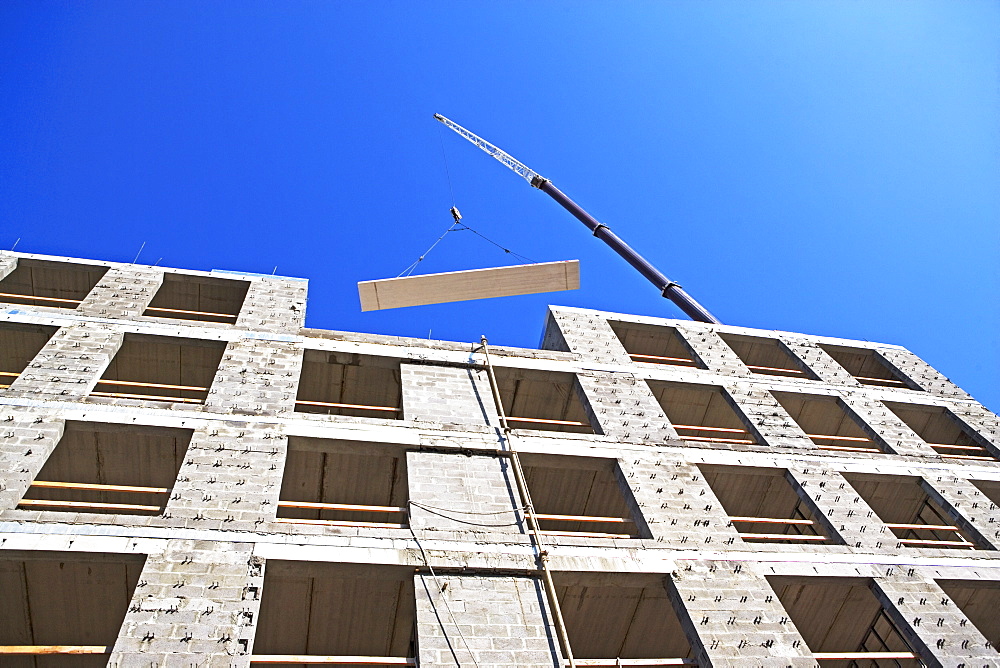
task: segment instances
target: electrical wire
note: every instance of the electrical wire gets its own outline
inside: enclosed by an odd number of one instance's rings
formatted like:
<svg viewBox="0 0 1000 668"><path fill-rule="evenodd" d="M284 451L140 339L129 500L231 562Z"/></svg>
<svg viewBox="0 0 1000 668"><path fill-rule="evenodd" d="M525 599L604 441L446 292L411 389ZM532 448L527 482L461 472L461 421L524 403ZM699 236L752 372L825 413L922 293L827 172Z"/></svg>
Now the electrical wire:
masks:
<svg viewBox="0 0 1000 668"><path fill-rule="evenodd" d="M515 522L501 523L484 523L465 520L450 516L413 501L409 501L412 505L423 509L430 513L458 523L481 527L499 527L518 526L522 524L522 520L518 518ZM460 511L446 511L449 512L457 512L460 514L467 514ZM496 513L483 513L486 514L498 514Z"/></svg>
<svg viewBox="0 0 1000 668"><path fill-rule="evenodd" d="M523 512L525 508L521 507L496 511L481 512L467 511L463 511L454 509L438 507L411 501L411 503L425 509L431 510L430 509L454 513L464 515L495 515L504 514L510 512Z"/></svg>
<svg viewBox="0 0 1000 668"><path fill-rule="evenodd" d="M421 543L412 527L412 521L407 521L408 528L422 556L424 564L428 569L448 612L453 624L458 631L463 643L473 662L477 668L481 668L476 656L468 642L451 608L447 597L444 591ZM450 648L450 642L448 639L447 631L442 623L442 632ZM458 668L462 668L457 656L452 650ZM409 505L417 505L411 500L408 505L407 513L409 518ZM432 607L436 607L432 598L431 603ZM423 582L422 574L421 578Z"/></svg>

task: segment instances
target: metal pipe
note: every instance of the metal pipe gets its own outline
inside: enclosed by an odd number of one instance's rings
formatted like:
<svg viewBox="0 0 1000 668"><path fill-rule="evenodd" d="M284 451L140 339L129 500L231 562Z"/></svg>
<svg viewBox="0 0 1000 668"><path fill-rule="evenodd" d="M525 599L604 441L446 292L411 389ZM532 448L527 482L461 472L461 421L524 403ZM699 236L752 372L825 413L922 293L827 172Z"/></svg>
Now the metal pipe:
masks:
<svg viewBox="0 0 1000 668"><path fill-rule="evenodd" d="M660 290L661 294L672 301L687 315L694 320L707 323L722 324L711 313L685 292L681 286L669 279L616 235L605 225L599 222L546 179L536 175L531 181L531 185L547 194L591 230L594 236L602 240Z"/></svg>
<svg viewBox="0 0 1000 668"><path fill-rule="evenodd" d="M493 397L501 424L502 442L505 444L517 488L524 505L525 517L532 534L537 555L537 559L543 578L543 586L549 599L557 634L567 665L571 668L576 668L576 661L571 648L567 631L548 562L548 554L543 542L541 529L535 511L519 456L513 445L513 437L507 419L493 366L490 359L487 336L483 335L481 339L481 348L484 354L485 364Z"/></svg>

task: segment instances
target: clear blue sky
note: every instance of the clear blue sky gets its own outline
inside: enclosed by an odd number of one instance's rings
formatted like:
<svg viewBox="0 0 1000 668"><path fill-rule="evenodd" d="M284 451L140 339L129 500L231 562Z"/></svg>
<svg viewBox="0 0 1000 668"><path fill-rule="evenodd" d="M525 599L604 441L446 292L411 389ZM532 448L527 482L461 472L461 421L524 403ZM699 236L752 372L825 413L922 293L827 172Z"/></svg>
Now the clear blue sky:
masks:
<svg viewBox="0 0 1000 668"><path fill-rule="evenodd" d="M309 277L309 326L468 341L486 333L494 343L535 347L547 303L674 317L678 311L552 201L431 119L439 111L487 138L543 174L621 235L728 324L891 342L914 350L993 409L1000 408L1000 306L1000 4L993 2L433 2L6 2L0 6L0 247L20 251L130 261L145 241L140 262ZM359 311L355 282L397 275L448 227L453 202L471 226L533 260L581 259L583 287L580 291L370 313ZM466 232L451 234L420 267L423 273L512 263L503 253Z"/></svg>

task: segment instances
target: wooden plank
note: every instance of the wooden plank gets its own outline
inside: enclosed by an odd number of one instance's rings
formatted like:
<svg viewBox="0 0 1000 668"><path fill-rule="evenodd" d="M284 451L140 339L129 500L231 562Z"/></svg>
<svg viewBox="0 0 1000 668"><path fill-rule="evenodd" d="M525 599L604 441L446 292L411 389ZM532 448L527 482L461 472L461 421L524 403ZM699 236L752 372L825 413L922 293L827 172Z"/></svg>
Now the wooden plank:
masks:
<svg viewBox="0 0 1000 668"><path fill-rule="evenodd" d="M798 540L819 542L827 540L825 536L803 535L775 534L753 533L744 533L740 532L740 537L744 539L777 540L784 540L793 541Z"/></svg>
<svg viewBox="0 0 1000 668"><path fill-rule="evenodd" d="M170 491L168 488L159 488L139 486L131 486L100 484L47 481L39 481L37 480L31 483L31 487L48 488L57 488L102 491L127 492L148 493L166 493Z"/></svg>
<svg viewBox="0 0 1000 668"><path fill-rule="evenodd" d="M579 289L579 260L564 261L432 274L358 282L358 288L362 311L367 311L499 297Z"/></svg>
<svg viewBox="0 0 1000 668"><path fill-rule="evenodd" d="M948 525L911 524L888 523L884 525L890 528L901 529L939 530L958 532L961 530L956 527Z"/></svg>
<svg viewBox="0 0 1000 668"><path fill-rule="evenodd" d="M297 405L307 405L325 407L330 407L354 409L399 412L403 409L400 408L375 406L350 404L327 402L298 400L294 403Z"/></svg>
<svg viewBox="0 0 1000 668"><path fill-rule="evenodd" d="M32 507L52 507L88 509L121 510L132 510L141 511L158 512L163 509L159 506L151 506L145 505L127 504L68 501L42 500L33 499L22 499L18 505Z"/></svg>
<svg viewBox="0 0 1000 668"><path fill-rule="evenodd" d="M278 507L309 509L374 512L401 513L407 512L407 507L402 507L371 505L341 504L308 502L288 501L278 501Z"/></svg>
<svg viewBox="0 0 1000 668"><path fill-rule="evenodd" d="M639 666L698 666L697 661L693 659L681 658L663 658L661 659L575 659L576 666L585 667L605 667L614 668L618 666L626 667ZM564 666L569 666L569 661L564 661Z"/></svg>
<svg viewBox="0 0 1000 668"><path fill-rule="evenodd" d="M415 666L416 662L413 658L401 657L343 656L303 655L270 655L256 654L250 656L250 662L260 664L315 664L338 665L392 665Z"/></svg>
<svg viewBox="0 0 1000 668"><path fill-rule="evenodd" d="M610 533L598 532L567 531L547 530L540 530L541 534L549 536L581 537L604 538L632 538L631 534Z"/></svg>
<svg viewBox="0 0 1000 668"><path fill-rule="evenodd" d="M81 300L57 298L9 293L0 293L0 297L15 298L23 300L32 300L79 304Z"/></svg>
<svg viewBox="0 0 1000 668"><path fill-rule="evenodd" d="M566 425L571 426L592 427L589 423L575 421L571 421L550 419L530 418L507 416L507 421L511 422L523 422L545 424Z"/></svg>
<svg viewBox="0 0 1000 668"><path fill-rule="evenodd" d="M735 516L729 516L730 522L761 523L767 523L791 525L814 525L814 521L806 519L784 519L757 517Z"/></svg>
<svg viewBox="0 0 1000 668"><path fill-rule="evenodd" d="M9 654L32 655L63 654L110 654L110 647L106 646L90 646L68 645L64 646L56 645L33 645L21 646L16 645L12 646L0 646L0 655Z"/></svg>
<svg viewBox="0 0 1000 668"><path fill-rule="evenodd" d="M549 520L607 523L630 524L634 523L631 519L627 519L618 517L596 516L582 516L570 515L548 514L540 514L536 513L535 517L540 520Z"/></svg>
<svg viewBox="0 0 1000 668"><path fill-rule="evenodd" d="M335 526L358 527L391 528L405 528L406 525L398 523L385 523L363 522L328 520L298 519L294 518L283 518L279 517L275 521L279 523L300 524Z"/></svg>
<svg viewBox="0 0 1000 668"><path fill-rule="evenodd" d="M919 657L911 652L813 652L812 657L818 660L844 660L867 659L914 659Z"/></svg>

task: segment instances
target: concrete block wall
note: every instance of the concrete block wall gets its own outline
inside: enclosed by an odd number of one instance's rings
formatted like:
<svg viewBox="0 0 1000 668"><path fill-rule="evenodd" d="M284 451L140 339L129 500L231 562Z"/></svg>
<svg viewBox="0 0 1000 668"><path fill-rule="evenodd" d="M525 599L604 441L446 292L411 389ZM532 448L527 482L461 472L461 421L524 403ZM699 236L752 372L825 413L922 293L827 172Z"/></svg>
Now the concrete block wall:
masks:
<svg viewBox="0 0 1000 668"><path fill-rule="evenodd" d="M406 454L410 500L410 525L414 530L459 531L474 534L488 533L519 534L526 532L522 511L523 503L519 495L509 460L504 457L471 454L411 451Z"/></svg>
<svg viewBox="0 0 1000 668"><path fill-rule="evenodd" d="M152 267L136 266L119 267L110 268L97 284L76 308L76 313L99 318L129 318L141 316L152 300L163 281L164 270Z"/></svg>
<svg viewBox="0 0 1000 668"><path fill-rule="evenodd" d="M562 655L543 587L536 577L481 575L437 575L420 573L415 576L415 590L417 606L417 631L419 639L419 666L441 668L477 665L483 668L506 668L513 666L562 668Z"/></svg>
<svg viewBox="0 0 1000 668"><path fill-rule="evenodd" d="M63 326L58 330L7 391L8 395L37 400L69 401L82 399L92 392L97 382L122 344L124 334L120 327L105 323L74 322Z"/></svg>
<svg viewBox="0 0 1000 668"><path fill-rule="evenodd" d="M938 458L938 453L925 442L878 399L867 396L860 390L845 390L841 396L841 400L846 409L852 414L868 433L868 435L888 447L890 452L911 457Z"/></svg>
<svg viewBox="0 0 1000 668"><path fill-rule="evenodd" d="M917 569L888 566L880 577L874 578L872 589L888 614L910 644L923 656L928 657L931 666L942 667L961 666L986 668L997 665L997 652L933 579L918 573Z"/></svg>
<svg viewBox="0 0 1000 668"><path fill-rule="evenodd" d="M405 364L400 365L403 390L402 395L404 415L416 421L459 426L466 429L478 428L488 432L490 428L495 429L500 423L486 370L471 367Z"/></svg>
<svg viewBox="0 0 1000 668"><path fill-rule="evenodd" d="M12 405L0 406L0 513L15 508L62 436L65 424L63 419L48 411Z"/></svg>
<svg viewBox="0 0 1000 668"><path fill-rule="evenodd" d="M813 668L816 664L806 644L778 600L777 596L767 581L752 564L736 561L691 560L667 578L667 587L675 607L681 612L681 622L689 636L695 638L696 654L700 666L749 666Z"/></svg>
<svg viewBox="0 0 1000 668"><path fill-rule="evenodd" d="M577 374L577 381L592 424L602 435L621 441L657 445L678 438L677 432L669 423L648 385L641 379L631 374L617 373L600 373L592 371L583 371Z"/></svg>
<svg viewBox="0 0 1000 668"><path fill-rule="evenodd" d="M109 668L166 668L196 666L210 668L242 668L249 666L253 633L260 606L259 593L263 584L263 562L252 555L252 546L245 543L228 543L220 541L171 540L162 553L147 558L119 634L110 655Z"/></svg>
<svg viewBox="0 0 1000 668"><path fill-rule="evenodd" d="M228 343L205 403L206 410L222 413L275 416L295 410L295 399L302 367L302 348L293 342L246 337Z"/></svg>
<svg viewBox="0 0 1000 668"><path fill-rule="evenodd" d="M793 567L823 577L871 576L887 611L914 646L942 666L1000 665L1000 656L939 589L934 577L1000 582L1000 511L970 481L1000 481L1000 463L942 459L883 405L885 401L945 407L984 440L1000 448L1000 420L908 351L893 346L553 307L542 343L546 350L494 349L493 363L572 375L596 433L588 435L519 430L513 439L501 433L486 373L469 359L472 344L302 329L307 282L283 277L188 272L249 281L247 297L235 325L142 317L142 310L170 269L96 262L111 268L78 309L0 307L2 320L56 326L59 330L8 390L0 390L0 559L6 551L90 549L109 553L147 549L149 557L109 660L111 666L249 666L266 559L407 565L416 569L416 657L422 666L470 665L472 652L480 666L562 666L562 658L545 591L538 577L538 553L544 549L554 570L660 574L700 666L812 666L816 663L764 576ZM163 514L156 516L15 510L16 504L59 441L67 419L193 429L193 435ZM384 445L406 452L410 528L275 522L289 437ZM526 534L510 460L495 451L510 445L529 454L617 459L620 484L642 530L640 539L547 536L539 546ZM127 333L223 340L227 347L204 406L87 398ZM742 540L698 467L703 464L778 468L833 538L828 545L764 544ZM400 358L404 420L303 415L293 409L305 349ZM841 473L921 476L928 491L965 530L979 533L989 549L966 551L902 547ZM686 441L674 430L646 383L647 379L721 387L760 442L754 446ZM869 433L885 441L895 454L856 454L819 450L775 399L772 391L836 396ZM707 369L634 363L607 321L674 326ZM721 337L719 332L775 338L813 372L818 381L754 375ZM820 343L871 349L922 390L862 386L820 347ZM0 273L13 267L19 254L0 253Z"/></svg>

